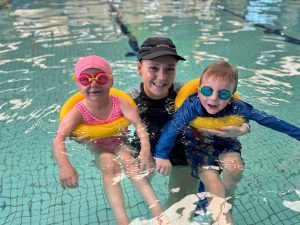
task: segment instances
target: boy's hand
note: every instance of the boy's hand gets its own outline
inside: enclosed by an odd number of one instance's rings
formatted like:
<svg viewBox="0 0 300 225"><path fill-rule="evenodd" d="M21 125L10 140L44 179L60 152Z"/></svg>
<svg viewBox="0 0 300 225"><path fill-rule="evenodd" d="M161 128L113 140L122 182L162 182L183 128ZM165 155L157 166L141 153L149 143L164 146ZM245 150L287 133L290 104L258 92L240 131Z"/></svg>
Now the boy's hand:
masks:
<svg viewBox="0 0 300 225"><path fill-rule="evenodd" d="M78 177L79 177L77 172L75 168L71 165L67 165L62 167L61 166L59 176L60 180L60 184L64 189L67 188L76 188L78 185Z"/></svg>
<svg viewBox="0 0 300 225"><path fill-rule="evenodd" d="M155 158L156 167L156 171L161 174L166 175L170 174L172 165L171 166L170 160L167 160L159 158Z"/></svg>

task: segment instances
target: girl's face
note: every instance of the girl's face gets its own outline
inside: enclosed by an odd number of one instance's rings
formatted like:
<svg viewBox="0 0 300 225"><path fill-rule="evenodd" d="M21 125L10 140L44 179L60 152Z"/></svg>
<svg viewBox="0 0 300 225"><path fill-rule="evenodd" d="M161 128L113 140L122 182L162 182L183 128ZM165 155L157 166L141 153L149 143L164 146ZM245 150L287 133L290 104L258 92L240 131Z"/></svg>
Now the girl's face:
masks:
<svg viewBox="0 0 300 225"><path fill-rule="evenodd" d="M209 96L204 96L199 90L198 93L198 97L201 103L206 110L209 114L215 114L224 109L227 105L231 103L231 98L226 99L228 100L223 100L218 96L220 91L228 90L232 94L234 90L234 84L231 84L227 81L219 79L216 78L211 76L207 77L204 75L201 82L200 88L203 87L210 87L213 91L211 95Z"/></svg>
<svg viewBox="0 0 300 225"><path fill-rule="evenodd" d="M149 60L143 60L138 63L138 73L142 78L144 85L144 89L147 96L153 99L160 99L165 97L168 95L168 91L175 79L177 61L175 57L171 56L162 56Z"/></svg>
<svg viewBox="0 0 300 225"><path fill-rule="evenodd" d="M98 82L95 80L91 80L91 82L84 85L84 82L80 83L82 82L77 81L77 84L81 92L86 98L92 100L100 98L98 97L108 96L110 89L112 86L113 82L112 77L108 77L108 79L106 83L100 84L101 82L102 81ZM83 79L83 81L87 81L90 76L92 78L99 77L99 72L103 72L101 70L94 68L90 68L81 72L81 73L78 79ZM86 75L82 76L80 76L84 74Z"/></svg>

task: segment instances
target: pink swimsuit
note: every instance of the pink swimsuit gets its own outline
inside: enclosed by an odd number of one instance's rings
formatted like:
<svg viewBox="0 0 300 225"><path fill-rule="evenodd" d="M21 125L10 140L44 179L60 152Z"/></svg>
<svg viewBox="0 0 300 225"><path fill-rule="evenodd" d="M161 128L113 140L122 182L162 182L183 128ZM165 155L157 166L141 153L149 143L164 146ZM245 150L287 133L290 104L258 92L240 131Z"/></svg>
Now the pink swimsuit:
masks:
<svg viewBox="0 0 300 225"><path fill-rule="evenodd" d="M104 119L99 119L92 115L86 107L82 102L75 104L75 106L83 116L84 122L86 124L98 125L105 124L109 123L123 116L123 114L120 108L120 101L119 97L118 97L114 95L111 96L112 104L112 109L108 116ZM94 143L98 146L102 148L108 149L112 151L114 151L122 142L122 136L113 136L111 137L107 137L95 140Z"/></svg>

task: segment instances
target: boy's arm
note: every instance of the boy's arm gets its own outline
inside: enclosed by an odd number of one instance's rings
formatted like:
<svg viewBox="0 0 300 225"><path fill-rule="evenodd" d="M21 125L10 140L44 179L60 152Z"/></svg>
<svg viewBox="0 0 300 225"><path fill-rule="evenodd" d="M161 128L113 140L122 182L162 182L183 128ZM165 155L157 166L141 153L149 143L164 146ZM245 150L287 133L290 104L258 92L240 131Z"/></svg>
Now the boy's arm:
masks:
<svg viewBox="0 0 300 225"><path fill-rule="evenodd" d="M169 159L169 154L173 148L178 132L180 124L176 122L176 113L174 117L174 118L165 126L164 127L160 138L156 147L156 152L154 158L155 158L156 170L159 173L166 175L170 174L172 165Z"/></svg>
<svg viewBox="0 0 300 225"><path fill-rule="evenodd" d="M142 122L142 121L136 109L126 100L120 97L120 106L123 114L125 118L127 118L135 127L137 135L140 139L141 145L141 149L138 157L141 161L141 165L140 167L141 171L143 171L145 167L150 170L153 161L150 150L150 145L149 136L146 128Z"/></svg>
<svg viewBox="0 0 300 225"><path fill-rule="evenodd" d="M253 114L251 119L255 120L255 121L261 125L265 126L271 129L275 130L279 132L284 133L300 141L300 128L297 127L291 124L277 118L271 115L269 115L262 111L259 111L255 110L255 111Z"/></svg>
<svg viewBox="0 0 300 225"><path fill-rule="evenodd" d="M243 116L248 119L253 120L260 124L261 125L277 131L283 133L284 133L300 141L300 128L293 125L275 117L275 116L268 114L263 111L258 110L248 103L246 103L241 101L236 103L241 104L243 104L243 106L239 112L240 114L242 111Z"/></svg>
<svg viewBox="0 0 300 225"><path fill-rule="evenodd" d="M156 171L164 175L168 175L171 171L171 167L172 167L171 163L169 159L169 154L173 148L179 129L183 124L180 123L180 119L176 119L181 116L178 112L171 121L167 123L167 125L163 128L161 136L156 147L156 152L154 157L156 166Z"/></svg>
<svg viewBox="0 0 300 225"><path fill-rule="evenodd" d="M156 171L165 175L169 174L171 170L171 164L169 160L169 154L173 148L175 143L178 132L193 119L197 116L197 111L195 107L195 103L200 105L198 101L194 101L193 99L188 98L183 104L177 111L174 115L172 120L168 122L164 128L163 128L161 136L156 147L155 159L156 165Z"/></svg>
<svg viewBox="0 0 300 225"><path fill-rule="evenodd" d="M63 119L60 124L56 135L53 142L53 153L59 167L59 175L60 183L63 188L67 187L72 188L77 186L78 180L78 174L76 170L72 165L67 156L67 152L65 142L66 138L70 136L73 131L81 122L81 116L77 110L73 108Z"/></svg>
<svg viewBox="0 0 300 225"><path fill-rule="evenodd" d="M184 126L189 124L190 121L198 116L197 108L201 107L199 102L197 98L191 97L189 97L176 112L173 117L164 127L162 131L162 133L157 145L156 148L155 158L168 159L168 156L171 151L172 150L179 132Z"/></svg>

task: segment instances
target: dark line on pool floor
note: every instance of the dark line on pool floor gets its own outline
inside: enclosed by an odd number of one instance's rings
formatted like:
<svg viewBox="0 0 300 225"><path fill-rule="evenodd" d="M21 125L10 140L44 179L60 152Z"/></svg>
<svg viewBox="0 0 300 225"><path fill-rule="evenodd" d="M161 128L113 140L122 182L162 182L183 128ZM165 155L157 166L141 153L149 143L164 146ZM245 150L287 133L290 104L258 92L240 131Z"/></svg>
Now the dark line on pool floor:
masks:
<svg viewBox="0 0 300 225"><path fill-rule="evenodd" d="M4 2L0 5L0 10L4 9L6 7L10 4L12 0L8 0Z"/></svg>

